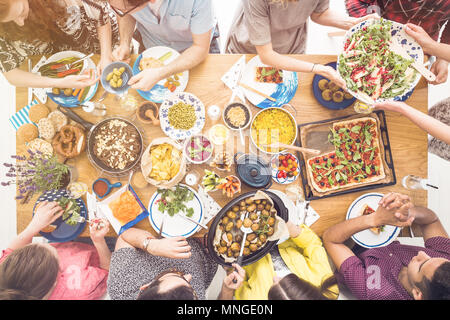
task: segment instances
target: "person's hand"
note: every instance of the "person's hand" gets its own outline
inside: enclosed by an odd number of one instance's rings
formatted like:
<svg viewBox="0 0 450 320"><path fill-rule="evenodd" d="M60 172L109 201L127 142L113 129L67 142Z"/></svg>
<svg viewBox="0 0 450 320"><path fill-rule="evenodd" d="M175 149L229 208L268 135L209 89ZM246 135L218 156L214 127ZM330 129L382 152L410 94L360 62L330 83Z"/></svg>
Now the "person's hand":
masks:
<svg viewBox="0 0 450 320"><path fill-rule="evenodd" d="M315 73L322 75L322 76L327 78L331 81L338 85L340 87L345 90L347 90L346 84L344 80L340 77L337 71L333 68L331 66L317 65L314 70Z"/></svg>
<svg viewBox="0 0 450 320"><path fill-rule="evenodd" d="M58 84L56 87L61 88L65 88L80 89L94 85L99 79L97 76L96 78L94 73L93 75L70 75L63 78L59 79Z"/></svg>
<svg viewBox="0 0 450 320"><path fill-rule="evenodd" d="M101 57L99 62L97 65L97 73L98 77L101 77L103 71L109 64L113 62L112 57L108 55L107 56Z"/></svg>
<svg viewBox="0 0 450 320"><path fill-rule="evenodd" d="M245 270L239 265L233 262L232 267L235 269L224 278L223 283L224 288L228 289L233 291L239 288L242 284L244 280L245 276Z"/></svg>
<svg viewBox="0 0 450 320"><path fill-rule="evenodd" d="M51 224L62 215L64 211L57 202L53 202L43 201L38 206L35 211L35 213L28 227L36 233L40 231Z"/></svg>
<svg viewBox="0 0 450 320"><path fill-rule="evenodd" d="M112 57L113 61L121 61L126 63L130 63L131 59L130 57L131 55L130 47L131 46L122 44L115 48L112 53Z"/></svg>
<svg viewBox="0 0 450 320"><path fill-rule="evenodd" d="M396 193L389 193L382 198L379 203L377 210L373 214L374 222L374 226L391 225L399 227L403 227L410 226L414 220L414 217L410 216L409 212L413 205L410 198L408 196Z"/></svg>
<svg viewBox="0 0 450 320"><path fill-rule="evenodd" d="M359 18L350 17L351 25L348 29L349 29L353 26L358 24L362 22L370 19L374 19L379 20L380 18L380 17L377 13L373 13Z"/></svg>
<svg viewBox="0 0 450 320"><path fill-rule="evenodd" d="M186 259L191 257L191 248L185 238L180 236L178 237L158 239L151 239L147 248L147 251L154 256L158 256L176 259Z"/></svg>
<svg viewBox="0 0 450 320"><path fill-rule="evenodd" d="M436 80L432 82L430 82L431 84L436 85L446 82L448 77L448 62L442 59L438 58L437 59L433 64L431 67L430 71L436 75Z"/></svg>
<svg viewBox="0 0 450 320"><path fill-rule="evenodd" d="M410 36L416 40L422 47L425 53L429 54L430 55L434 55L432 51L433 46L436 44L436 41L432 39L424 29L420 26L411 23L407 23L405 28L405 32Z"/></svg>
<svg viewBox="0 0 450 320"><path fill-rule="evenodd" d="M374 108L376 110L381 110L397 112L402 112L402 111L405 107L409 107L404 102L392 101L383 101L385 102L381 102L375 103Z"/></svg>
<svg viewBox="0 0 450 320"><path fill-rule="evenodd" d="M290 221L289 220L286 224L286 225L288 229L290 238L295 238L299 236L301 232L301 227L296 225Z"/></svg>
<svg viewBox="0 0 450 320"><path fill-rule="evenodd" d="M147 91L151 90L163 77L161 77L161 68L150 68L152 69L147 69L134 76L128 81L128 85L130 85L133 89Z"/></svg>
<svg viewBox="0 0 450 320"><path fill-rule="evenodd" d="M109 232L109 226L110 226L109 222L105 219L96 219L92 221L91 221L89 225L90 236L93 242L97 242L103 240L108 232Z"/></svg>

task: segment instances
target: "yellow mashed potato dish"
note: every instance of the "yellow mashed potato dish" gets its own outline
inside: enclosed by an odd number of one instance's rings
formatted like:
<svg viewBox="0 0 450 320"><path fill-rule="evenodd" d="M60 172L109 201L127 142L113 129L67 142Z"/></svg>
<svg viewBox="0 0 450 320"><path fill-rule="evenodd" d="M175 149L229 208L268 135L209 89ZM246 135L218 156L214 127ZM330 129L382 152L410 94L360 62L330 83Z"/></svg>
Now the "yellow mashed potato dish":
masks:
<svg viewBox="0 0 450 320"><path fill-rule="evenodd" d="M266 145L276 145L277 143L292 144L296 137L296 131L297 129L295 123L289 113L281 109L274 109L270 108L259 113L255 118L252 124L251 131L252 139L259 148L265 151L273 153L280 151L280 148L268 147Z"/></svg>

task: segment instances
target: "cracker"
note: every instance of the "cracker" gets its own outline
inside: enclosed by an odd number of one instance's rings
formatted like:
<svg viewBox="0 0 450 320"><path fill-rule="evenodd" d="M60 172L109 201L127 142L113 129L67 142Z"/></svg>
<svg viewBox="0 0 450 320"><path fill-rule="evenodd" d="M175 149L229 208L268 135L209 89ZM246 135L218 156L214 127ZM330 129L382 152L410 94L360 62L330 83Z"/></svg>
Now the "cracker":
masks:
<svg viewBox="0 0 450 320"><path fill-rule="evenodd" d="M30 150L34 152L39 151L43 153L43 154L52 155L53 153L53 149L52 145L48 142L42 139L38 138L37 138L27 144L29 145L27 145Z"/></svg>
<svg viewBox="0 0 450 320"><path fill-rule="evenodd" d="M47 118L51 120L56 131L57 132L59 132L63 126L67 125L68 123L68 118L60 111L59 110L55 110L50 113Z"/></svg>
<svg viewBox="0 0 450 320"><path fill-rule="evenodd" d="M46 140L51 140L54 136L56 132L52 122L51 120L47 118L42 118L44 119L39 120L38 125L39 133L40 137Z"/></svg>

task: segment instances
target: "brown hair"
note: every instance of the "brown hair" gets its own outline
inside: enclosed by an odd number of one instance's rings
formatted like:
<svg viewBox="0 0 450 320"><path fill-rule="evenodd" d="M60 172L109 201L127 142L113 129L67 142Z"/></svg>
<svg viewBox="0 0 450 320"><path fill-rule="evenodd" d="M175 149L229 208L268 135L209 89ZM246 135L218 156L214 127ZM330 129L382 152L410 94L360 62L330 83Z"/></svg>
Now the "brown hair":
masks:
<svg viewBox="0 0 450 320"><path fill-rule="evenodd" d="M0 23L0 35L10 41L33 41L37 39L48 42L53 40L56 41L63 38L64 34L57 25L56 20L63 18L67 15L66 8L59 0L28 0L29 6L29 13L28 17L25 21L24 26L19 26L13 21L2 23ZM0 20L2 20L6 17L10 10L13 0L0 0Z"/></svg>
<svg viewBox="0 0 450 320"><path fill-rule="evenodd" d="M309 282L299 278L296 274L291 273L280 280L277 284L273 285L269 291L268 296L268 300L331 300L329 297L333 294L330 288L337 284L336 279L332 276L324 281L320 287L316 287Z"/></svg>
<svg viewBox="0 0 450 320"><path fill-rule="evenodd" d="M56 281L59 269L59 263L57 257L47 248L38 244L30 244L11 253L0 265L0 300L35 300L44 298L50 292Z"/></svg>

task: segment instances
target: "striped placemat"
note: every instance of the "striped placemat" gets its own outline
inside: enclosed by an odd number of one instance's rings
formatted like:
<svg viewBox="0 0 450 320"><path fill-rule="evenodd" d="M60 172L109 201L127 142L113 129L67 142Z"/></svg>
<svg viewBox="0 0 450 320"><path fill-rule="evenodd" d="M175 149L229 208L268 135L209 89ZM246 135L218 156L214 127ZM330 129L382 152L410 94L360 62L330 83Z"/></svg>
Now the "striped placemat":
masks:
<svg viewBox="0 0 450 320"><path fill-rule="evenodd" d="M38 102L35 98L30 104L20 110L9 119L10 122L16 131L20 126L21 126L27 123L32 123L32 122L29 117L29 113L30 107L38 103Z"/></svg>

